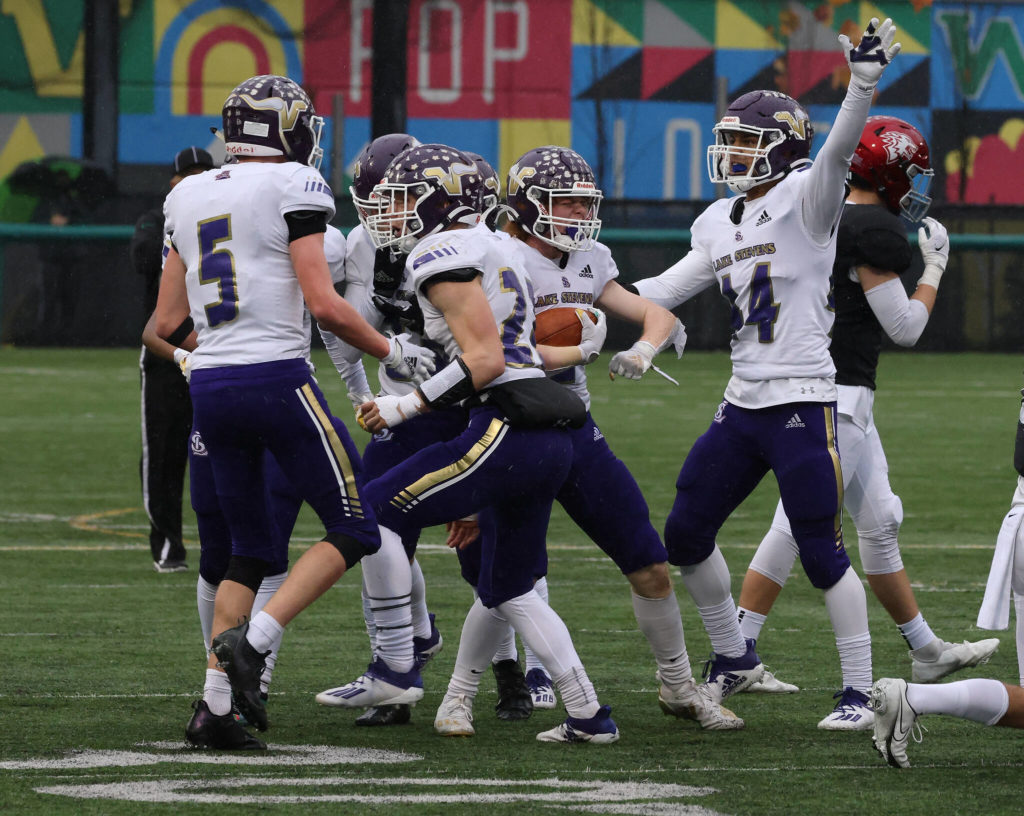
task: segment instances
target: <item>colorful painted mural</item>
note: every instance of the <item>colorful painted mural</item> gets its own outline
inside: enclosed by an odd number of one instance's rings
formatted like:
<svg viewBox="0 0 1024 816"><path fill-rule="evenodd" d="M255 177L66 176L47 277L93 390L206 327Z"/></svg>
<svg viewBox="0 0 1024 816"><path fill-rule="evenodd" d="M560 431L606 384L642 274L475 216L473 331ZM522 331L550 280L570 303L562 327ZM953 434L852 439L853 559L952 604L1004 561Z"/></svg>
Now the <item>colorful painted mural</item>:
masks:
<svg viewBox="0 0 1024 816"><path fill-rule="evenodd" d="M721 101L760 86L782 90L804 101L823 134L844 92L847 74L835 40L839 32L858 33L872 16L894 18L904 51L883 78L874 109L910 120L930 138L937 175L936 197L950 202L1024 204L1024 5L906 0L873 3L820 0L411 0L407 57L409 130L424 140L450 142L485 155L504 170L522 151L542 143L568 143L590 159L608 196L635 199L707 199L714 194L705 172L704 151ZM320 112L330 117L325 141L336 141L343 163L351 162L369 137L372 0L120 0L120 161L129 164L163 164L184 143L217 146L209 128L218 124L222 99L239 80L256 73L286 73L309 89ZM47 154L80 156L84 50L81 4L52 0L2 0L0 16L0 179L20 162Z"/></svg>

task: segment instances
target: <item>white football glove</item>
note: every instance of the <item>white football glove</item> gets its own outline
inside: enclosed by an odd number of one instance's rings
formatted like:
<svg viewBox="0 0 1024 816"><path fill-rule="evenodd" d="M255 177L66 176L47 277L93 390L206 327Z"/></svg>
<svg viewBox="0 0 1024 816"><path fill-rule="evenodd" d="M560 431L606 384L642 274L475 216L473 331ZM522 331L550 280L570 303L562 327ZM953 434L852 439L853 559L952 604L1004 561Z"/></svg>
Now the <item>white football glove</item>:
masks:
<svg viewBox="0 0 1024 816"><path fill-rule="evenodd" d="M855 84L865 91L873 90L886 67L901 49L901 44L893 42L896 30L891 19L887 18L880 26L877 18L872 18L867 27L858 45L854 48L846 34L839 34L838 40L845 56L851 73L851 84Z"/></svg>
<svg viewBox="0 0 1024 816"><path fill-rule="evenodd" d="M597 323L593 322L584 310L577 309L576 313L581 325L581 342L579 346L582 364L586 365L592 362L598 357L607 335L607 319L605 313L598 309L593 310L597 317Z"/></svg>
<svg viewBox="0 0 1024 816"><path fill-rule="evenodd" d="M947 229L934 218L928 217L923 220L923 226L918 229L918 243L925 266L918 283L932 286L937 289L948 262L950 247Z"/></svg>
<svg viewBox="0 0 1024 816"><path fill-rule="evenodd" d="M191 368L191 353L181 348L175 348L173 355L174 362L178 365L181 372L185 378L186 382L190 382Z"/></svg>
<svg viewBox="0 0 1024 816"><path fill-rule="evenodd" d="M434 353L430 349L414 344L409 340L407 335L401 335L402 339L395 337L389 337L389 352L387 356L381 359L382 364L391 370L390 374L394 379L406 381L418 385L433 374L436 368L436 361Z"/></svg>
<svg viewBox="0 0 1024 816"><path fill-rule="evenodd" d="M621 351L614 355L610 363L609 370L610 378L614 380L616 374L631 379L640 379L647 370L651 367L653 359L657 352L653 345L643 340L637 340L629 350Z"/></svg>

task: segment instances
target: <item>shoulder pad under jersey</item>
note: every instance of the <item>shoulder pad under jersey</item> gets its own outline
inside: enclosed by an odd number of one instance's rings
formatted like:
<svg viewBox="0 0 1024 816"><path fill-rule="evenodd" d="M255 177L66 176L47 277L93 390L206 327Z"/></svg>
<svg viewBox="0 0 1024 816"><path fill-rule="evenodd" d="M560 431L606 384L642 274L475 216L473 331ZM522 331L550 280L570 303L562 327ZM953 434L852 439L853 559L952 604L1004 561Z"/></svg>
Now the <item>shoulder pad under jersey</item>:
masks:
<svg viewBox="0 0 1024 816"><path fill-rule="evenodd" d="M881 206L858 204L847 204L844 208L839 227L837 251L837 263L841 258L846 268L864 265L901 274L907 270L912 260L912 252L902 220Z"/></svg>

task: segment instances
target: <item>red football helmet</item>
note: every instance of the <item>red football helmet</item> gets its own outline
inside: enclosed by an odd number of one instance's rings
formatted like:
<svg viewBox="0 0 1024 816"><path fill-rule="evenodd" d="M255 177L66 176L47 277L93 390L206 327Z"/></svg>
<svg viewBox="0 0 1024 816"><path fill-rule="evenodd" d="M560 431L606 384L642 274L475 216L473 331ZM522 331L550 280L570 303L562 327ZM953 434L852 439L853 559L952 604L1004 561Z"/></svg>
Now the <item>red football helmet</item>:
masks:
<svg viewBox="0 0 1024 816"><path fill-rule="evenodd" d="M927 142L918 130L907 122L892 116L877 115L869 117L851 162L851 174L861 180L875 190L894 214L902 212L912 221L919 221L925 216L932 200L928 193L933 175Z"/></svg>

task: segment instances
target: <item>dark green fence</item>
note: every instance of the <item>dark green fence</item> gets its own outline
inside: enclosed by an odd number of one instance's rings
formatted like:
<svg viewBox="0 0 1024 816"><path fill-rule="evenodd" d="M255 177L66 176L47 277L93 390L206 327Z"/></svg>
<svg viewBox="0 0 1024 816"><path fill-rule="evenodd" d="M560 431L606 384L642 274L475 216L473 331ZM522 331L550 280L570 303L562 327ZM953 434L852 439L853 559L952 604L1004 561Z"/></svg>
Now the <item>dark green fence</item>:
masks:
<svg viewBox="0 0 1024 816"><path fill-rule="evenodd" d="M127 253L133 227L124 225L50 225L0 223L0 343L21 345L114 346L137 345L146 316L143 312L143 282L132 270ZM965 217L943 220L951 230L952 256L931 321L918 347L934 350L1024 351L1024 234L982 234L971 229L1021 230L1021 220L973 222ZM658 274L681 257L689 249L690 231L683 229L629 229L606 227L600 237L612 250L625 282ZM728 310L724 299L712 288L676 310L687 327L690 349L723 349L729 346ZM613 324L608 347L624 347L635 337L634 329ZM919 268L912 268L906 278L909 287L918 278Z"/></svg>

